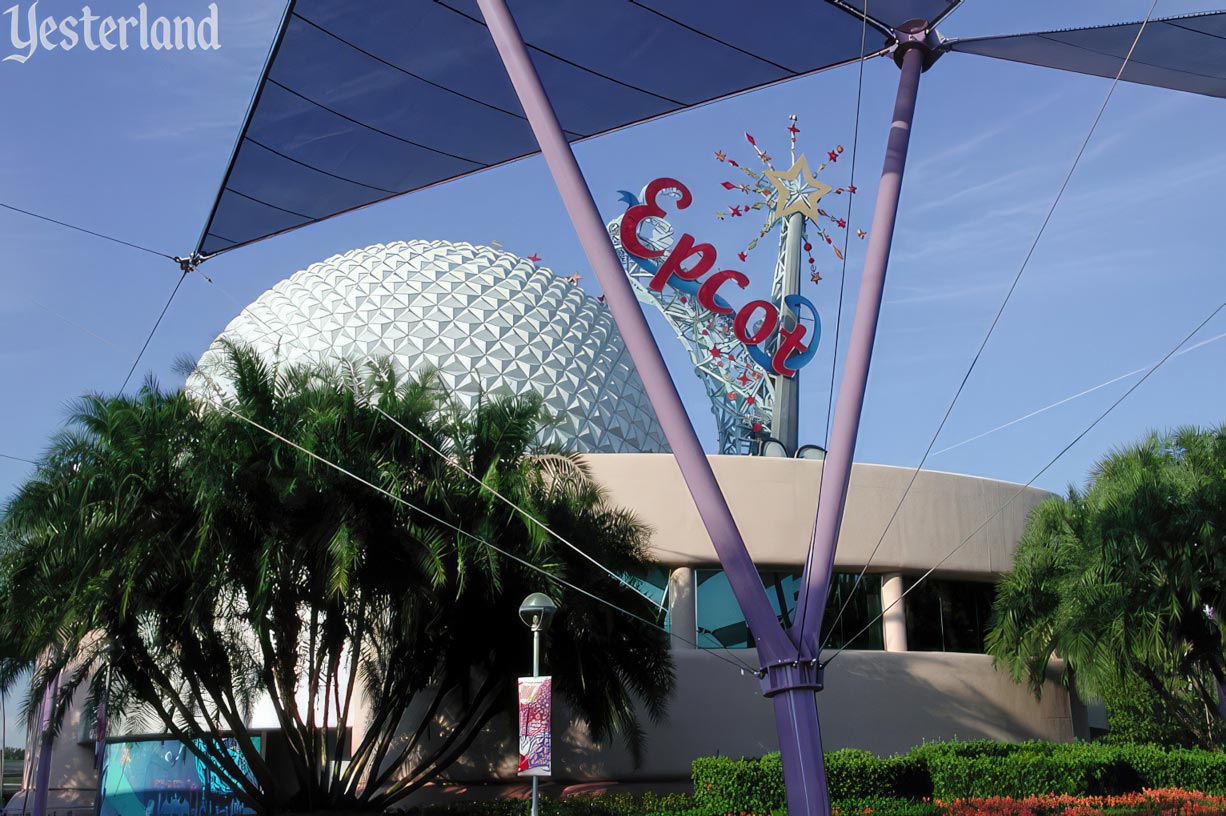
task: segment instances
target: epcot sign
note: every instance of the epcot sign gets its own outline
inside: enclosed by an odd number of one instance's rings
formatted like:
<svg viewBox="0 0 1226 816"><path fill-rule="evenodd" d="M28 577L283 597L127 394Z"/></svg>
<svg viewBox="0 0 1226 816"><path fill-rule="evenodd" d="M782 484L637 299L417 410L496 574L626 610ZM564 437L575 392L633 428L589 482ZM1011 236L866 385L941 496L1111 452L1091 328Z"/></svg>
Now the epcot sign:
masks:
<svg viewBox="0 0 1226 816"><path fill-rule="evenodd" d="M633 202L621 218L618 230L621 248L641 265L655 271L648 285L653 292L662 293L666 285L686 297L694 296L702 307L713 314L726 316L735 314L733 332L757 365L783 377L791 377L814 358L820 338L820 319L813 303L800 294L786 294L785 304L795 315L806 313L813 321L813 338L805 344L808 327L798 320L792 326L782 325L778 307L768 300L756 299L735 310L718 292L729 281L744 290L750 280L743 272L725 268L710 274L700 285L696 283L716 267L717 251L712 244L696 242L694 236L686 232L670 246L671 231L662 220L666 214L659 201L662 196L675 198L677 210L687 209L694 200L690 191L681 181L667 177L652 180L641 194L642 203ZM662 226L659 239L654 239L639 234L643 226ZM772 338L777 338L769 352L765 345Z"/></svg>

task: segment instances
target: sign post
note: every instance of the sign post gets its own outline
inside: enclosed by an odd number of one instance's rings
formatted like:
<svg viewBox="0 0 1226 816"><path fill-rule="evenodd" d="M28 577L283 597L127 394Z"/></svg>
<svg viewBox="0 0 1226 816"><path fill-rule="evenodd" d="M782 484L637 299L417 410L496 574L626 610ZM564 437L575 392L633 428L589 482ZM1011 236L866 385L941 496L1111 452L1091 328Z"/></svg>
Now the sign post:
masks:
<svg viewBox="0 0 1226 816"><path fill-rule="evenodd" d="M787 217L782 227L783 277L780 296L777 304L781 317L781 328L793 332L800 316L792 311L787 301L788 295L800 295L800 271L802 256L803 232L805 215L800 212L791 212ZM791 377L776 375L776 390L771 429L773 436L782 442L789 455L794 455L799 446L799 386L799 372Z"/></svg>
<svg viewBox="0 0 1226 816"><path fill-rule="evenodd" d="M518 678L519 727L519 747L518 776L532 776L532 816L539 816L539 778L550 776L552 771L551 709L552 689L551 677L540 675L541 632L548 627L559 606L543 593L533 593L526 598L519 608L520 619L530 627L533 634L533 675L529 678Z"/></svg>

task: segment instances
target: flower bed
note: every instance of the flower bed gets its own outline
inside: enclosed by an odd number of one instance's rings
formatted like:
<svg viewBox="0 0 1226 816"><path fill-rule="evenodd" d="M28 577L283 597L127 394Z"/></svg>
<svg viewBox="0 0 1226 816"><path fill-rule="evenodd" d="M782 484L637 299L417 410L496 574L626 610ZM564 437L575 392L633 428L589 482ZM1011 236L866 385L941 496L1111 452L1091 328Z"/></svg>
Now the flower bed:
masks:
<svg viewBox="0 0 1226 816"><path fill-rule="evenodd" d="M1221 816L1226 813L1226 796L1204 794L1176 789L1158 789L1120 795L1079 797L1064 795L1031 796L1020 799L994 797L958 800L948 803L938 803L942 813L948 816L1095 816L1099 814L1111 814L1115 816L1159 816Z"/></svg>

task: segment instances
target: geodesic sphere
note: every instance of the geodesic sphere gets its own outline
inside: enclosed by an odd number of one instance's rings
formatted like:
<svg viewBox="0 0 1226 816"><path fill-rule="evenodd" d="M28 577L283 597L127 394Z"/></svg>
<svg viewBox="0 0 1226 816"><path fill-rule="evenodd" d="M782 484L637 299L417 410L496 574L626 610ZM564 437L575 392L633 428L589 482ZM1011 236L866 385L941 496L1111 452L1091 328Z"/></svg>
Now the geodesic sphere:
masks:
<svg viewBox="0 0 1226 816"><path fill-rule="evenodd" d="M338 255L310 266L277 284L240 313L202 356L198 368L222 388L220 340L227 339L251 346L265 358L286 365L389 360L402 373L436 369L440 383L461 403L472 408L481 395L539 393L558 422L542 433L540 441L587 452L655 452L668 450L663 434L609 311L579 286L527 261L499 249L440 241L411 241L379 244ZM205 387L200 374L193 374L189 389Z"/></svg>

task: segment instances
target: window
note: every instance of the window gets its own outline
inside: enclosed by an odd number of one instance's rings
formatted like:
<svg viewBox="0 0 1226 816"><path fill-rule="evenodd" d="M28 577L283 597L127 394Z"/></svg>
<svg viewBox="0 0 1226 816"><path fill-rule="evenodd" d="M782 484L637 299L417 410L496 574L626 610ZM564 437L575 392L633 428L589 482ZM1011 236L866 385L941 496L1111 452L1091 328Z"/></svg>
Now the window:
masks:
<svg viewBox="0 0 1226 816"><path fill-rule="evenodd" d="M984 639L989 623L995 590L994 584L983 582L927 579L911 590L918 578L909 578L906 582L907 595L905 600L908 649L912 651L938 651L972 653L983 653Z"/></svg>
<svg viewBox="0 0 1226 816"><path fill-rule="evenodd" d="M880 650L884 649L881 616L881 579L879 575L866 574L859 580L860 586L856 587L857 573L835 573L832 577L822 629L822 642L832 649L853 649ZM839 612L846 601L847 606L839 619Z"/></svg>
<svg viewBox="0 0 1226 816"><path fill-rule="evenodd" d="M880 619L880 577L866 574L855 594L850 593L857 579L855 574L836 573L833 577L823 622L822 640L826 639L846 598L852 598L828 644L832 648L842 648L847 640L868 625L868 629L846 648L882 649L882 631ZM748 648L752 646L752 638L724 571L719 569L697 569L696 573L697 591L697 645L701 648ZM782 571L760 570L760 574L773 610L782 625L787 628L794 624L801 577L801 571Z"/></svg>
<svg viewBox="0 0 1226 816"><path fill-rule="evenodd" d="M634 574L627 572L622 573L620 577L628 584L654 603L656 607L656 613L654 618L648 615L643 615L669 632L671 621L668 593L670 572L657 566L649 569L646 573Z"/></svg>

